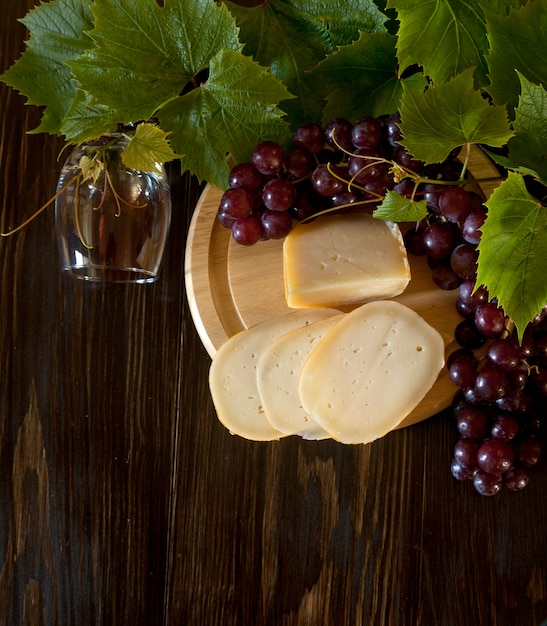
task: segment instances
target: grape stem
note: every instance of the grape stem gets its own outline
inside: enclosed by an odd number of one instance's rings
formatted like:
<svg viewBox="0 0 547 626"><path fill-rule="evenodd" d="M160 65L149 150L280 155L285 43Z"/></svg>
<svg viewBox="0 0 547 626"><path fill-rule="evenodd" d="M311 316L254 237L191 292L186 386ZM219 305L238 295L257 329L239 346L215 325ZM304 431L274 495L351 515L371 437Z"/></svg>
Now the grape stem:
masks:
<svg viewBox="0 0 547 626"><path fill-rule="evenodd" d="M15 228L6 232L0 232L0 237L8 237L22 230L46 209L70 187L75 184L75 222L78 235L83 245L88 249L94 248L85 241L81 227L79 212L79 190L82 182L86 180L96 180L96 176L97 168L88 167L85 171L80 166L77 173L72 177L45 203L34 213ZM146 207L147 203L137 205L124 200L116 190L111 177L108 171L108 167L103 165L106 160L104 157L106 149L115 142L113 141L102 147L102 149L93 152L90 161L96 164L101 164L101 168L104 173L104 187L101 196L100 202L93 210L100 210L104 204L108 189L110 189L114 198L116 205L115 217L120 217L123 205L133 209L138 209Z"/></svg>
<svg viewBox="0 0 547 626"><path fill-rule="evenodd" d="M0 233L0 237L8 237L16 233L21 230L26 226L53 203L64 191L81 177L81 172L73 177L64 185L44 204L33 214L22 223L13 229L9 231Z"/></svg>

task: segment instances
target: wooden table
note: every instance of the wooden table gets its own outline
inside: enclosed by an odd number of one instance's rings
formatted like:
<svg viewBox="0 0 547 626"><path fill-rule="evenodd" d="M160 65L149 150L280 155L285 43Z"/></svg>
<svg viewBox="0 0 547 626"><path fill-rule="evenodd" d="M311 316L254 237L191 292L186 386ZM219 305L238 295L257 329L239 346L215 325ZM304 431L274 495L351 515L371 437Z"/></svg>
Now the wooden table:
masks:
<svg viewBox="0 0 547 626"><path fill-rule="evenodd" d="M457 434L449 415L442 414L366 446L345 446L332 442L306 442L293 438L271 443L254 443L229 435L216 419L206 382L210 360L194 329L184 289L184 247L188 224L201 189L193 179L173 174L174 216L161 279L146 286L86 284L64 277L59 270L52 209L44 213L18 235L0 240L0 626L38 625L327 626L538 626L547 616L547 461L537 470L524 493L485 498L453 479L448 466ZM38 115L19 95L2 85L0 89L0 185L1 229L16 225L52 195L60 167L60 142L44 136L24 134L38 123ZM19 22L34 0L2 0L0 67L4 70L20 55L27 32Z"/></svg>

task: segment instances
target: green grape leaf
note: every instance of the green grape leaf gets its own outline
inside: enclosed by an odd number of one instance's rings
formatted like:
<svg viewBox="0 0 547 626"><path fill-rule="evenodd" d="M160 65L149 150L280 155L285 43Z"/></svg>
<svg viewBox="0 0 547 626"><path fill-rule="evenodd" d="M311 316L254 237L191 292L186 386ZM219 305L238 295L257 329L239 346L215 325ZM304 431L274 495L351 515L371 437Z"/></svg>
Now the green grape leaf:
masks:
<svg viewBox="0 0 547 626"><path fill-rule="evenodd" d="M493 162L497 164L506 169L509 169L522 174L536 178L539 178L537 171L534 170L521 165L509 158L498 154L483 147L484 152L491 158Z"/></svg>
<svg viewBox="0 0 547 626"><path fill-rule="evenodd" d="M517 106L521 86L516 70L532 83L539 85L547 85L547 48L545 41L547 26L547 12L544 0L530 1L520 8L511 10L508 15L488 14L487 27L490 49L487 57L490 85L486 88L496 104L507 104L510 110Z"/></svg>
<svg viewBox="0 0 547 626"><path fill-rule="evenodd" d="M521 93L518 106L515 110L515 119L513 124L515 135L508 143L509 153L509 160L529 172L534 172L535 177L541 180L547 186L547 127L545 121L547 117L547 92L543 86L533 84L519 73L519 77L521 85Z"/></svg>
<svg viewBox="0 0 547 626"><path fill-rule="evenodd" d="M105 106L100 104L93 104L91 95L81 89L77 89L74 97L63 119L60 127L60 131L69 143L76 144L84 143L104 134L114 131L117 127L117 123L115 119L115 114L112 110Z"/></svg>
<svg viewBox="0 0 547 626"><path fill-rule="evenodd" d="M384 200L373 212L373 216L380 219L401 222L419 222L427 216L428 211L426 199L418 201L406 198L395 191L391 190L386 193Z"/></svg>
<svg viewBox="0 0 547 626"><path fill-rule="evenodd" d="M289 113L294 126L303 122L320 121L322 112L321 85L310 72L318 62L336 51L337 47L349 44L359 37L359 31L376 32L385 31L384 24L387 18L371 0L279 0L275 2L266 2L254 7L244 7L230 2L226 3L235 17L240 30L240 38L245 44L244 53L251 56L261 64L270 68L273 74L279 78L298 99L283 103L284 109Z"/></svg>
<svg viewBox="0 0 547 626"><path fill-rule="evenodd" d="M480 5L484 10L486 14L491 13L502 15L506 15L511 8L517 8L526 4L529 0L481 0Z"/></svg>
<svg viewBox="0 0 547 626"><path fill-rule="evenodd" d="M27 97L28 104L44 107L41 123L33 132L46 132L52 134L61 134L61 123L75 95L77 84L66 62L77 57L93 44L84 32L93 27L89 0L54 0L41 4L30 11L22 20L30 34L24 53L7 71L0 76L1 80Z"/></svg>
<svg viewBox="0 0 547 626"><path fill-rule="evenodd" d="M470 68L476 70L477 85L484 85L486 81L486 64L484 56L488 49L485 18L479 3L469 0L388 0L386 7L396 9L400 23L397 46L401 72L412 65L422 66L425 72L437 85Z"/></svg>
<svg viewBox="0 0 547 626"><path fill-rule="evenodd" d="M96 101L119 113L118 117L125 121L149 120L162 105L179 95L186 86L194 86L199 74L207 70L211 57L220 49L242 50L238 37L238 30L230 13L224 5L206 0L171 0L160 6L156 0L95 0L92 5L96 26L88 33L95 45L69 64L83 89L93 95Z"/></svg>
<svg viewBox="0 0 547 626"><path fill-rule="evenodd" d="M250 58L232 50L221 50L210 62L210 78L201 87L171 101L160 110L158 115L161 127L170 133L170 142L176 152L185 154L182 163L183 167L190 170L201 180L205 180L226 189L229 170L227 159L228 154L237 162L249 160L253 149L260 139L276 140L284 146L289 146L291 134L287 123L281 119L282 113L276 105L281 100L291 97L285 86L264 68ZM253 102L252 110L248 105Z"/></svg>
<svg viewBox="0 0 547 626"><path fill-rule="evenodd" d="M150 172L154 171L161 172L163 164L181 156L176 154L172 149L168 140L168 134L156 125L149 123L144 123L137 126L134 134L131 138L122 154L122 159L125 165L130 168L146 172Z"/></svg>
<svg viewBox="0 0 547 626"><path fill-rule="evenodd" d="M507 179L496 188L486 203L489 215L481 228L482 236L478 247L479 253L476 285L486 285L492 298L497 298L504 311L514 322L521 338L527 324L542 310L547 301L547 281L545 281L545 259L547 251L547 209L543 206L527 191L523 177L518 173L510 172Z"/></svg>
<svg viewBox="0 0 547 626"><path fill-rule="evenodd" d="M502 147L514 134L510 127L505 108L490 105L479 92L473 90L472 68L443 84L431 87L425 91L412 89L404 86L400 109L401 117L401 131L404 138L401 142L413 156L429 164L443 161L453 149L466 144L485 144L492 147Z"/></svg>
<svg viewBox="0 0 547 626"><path fill-rule="evenodd" d="M96 184L100 176L105 169L104 162L99 159L101 158L91 158L87 155L84 154L81 158L78 165L82 173L83 180L92 180Z"/></svg>
<svg viewBox="0 0 547 626"><path fill-rule="evenodd" d="M342 46L333 54L329 55L313 69L312 74L317 85L321 86L322 92L328 94L323 116L324 123L334 117L344 117L350 120L355 120L365 115L377 116L397 110L402 90L401 82L397 75L396 38L388 33L360 33L360 38L350 45ZM352 97L347 97L350 92Z"/></svg>

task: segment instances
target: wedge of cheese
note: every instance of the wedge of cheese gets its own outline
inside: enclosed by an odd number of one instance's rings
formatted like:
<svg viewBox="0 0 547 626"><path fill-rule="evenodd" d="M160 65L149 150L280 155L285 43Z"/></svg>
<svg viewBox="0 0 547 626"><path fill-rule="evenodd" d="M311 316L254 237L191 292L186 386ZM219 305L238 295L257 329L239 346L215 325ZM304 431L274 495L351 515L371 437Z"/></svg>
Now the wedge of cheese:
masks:
<svg viewBox="0 0 547 626"><path fill-rule="evenodd" d="M317 307L334 307L391 298L402 293L410 281L410 268L400 229L396 223L384 221L363 213L348 214L328 214L319 217L312 222L297 225L283 241L283 263L285 295L288 306L292 308Z"/></svg>
<svg viewBox="0 0 547 626"><path fill-rule="evenodd" d="M385 435L393 429L415 408L435 382L444 364L445 347L441 335L413 310L395 301L377 301L362 305L344 316L317 344L302 367L299 383L299 394L303 406L334 439L347 444L367 443Z"/></svg>
<svg viewBox="0 0 547 626"><path fill-rule="evenodd" d="M317 343L338 321L342 314L340 314L305 326L289 332L276 339L263 353L258 363L257 372L257 385L266 417L274 428L288 435L298 435L306 439L324 439L330 437L329 433L323 429L303 407L298 392L298 385L302 366Z"/></svg>
<svg viewBox="0 0 547 626"><path fill-rule="evenodd" d="M272 342L285 333L339 313L336 309L319 309L295 311L257 324L236 334L222 345L213 358L209 374L209 384L212 398L219 420L232 433L254 441L265 441L278 439L286 435L272 426L266 417L258 389L256 371L259 360L263 352Z"/></svg>

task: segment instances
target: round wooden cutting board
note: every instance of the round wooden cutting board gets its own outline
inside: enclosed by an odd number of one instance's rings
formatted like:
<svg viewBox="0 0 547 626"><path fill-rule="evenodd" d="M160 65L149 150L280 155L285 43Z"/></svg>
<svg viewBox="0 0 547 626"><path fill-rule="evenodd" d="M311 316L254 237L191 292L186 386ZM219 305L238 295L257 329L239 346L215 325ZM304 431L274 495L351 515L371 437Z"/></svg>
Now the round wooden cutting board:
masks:
<svg viewBox="0 0 547 626"><path fill-rule="evenodd" d="M292 311L285 302L282 252L283 240L264 241L250 247L242 246L233 241L230 231L221 225L216 217L222 191L215 187L208 185L204 190L196 206L189 230L185 255L185 278L188 302L197 331L209 355L213 357L219 347L232 335L262 321ZM462 319L457 313L455 307L458 291L443 291L434 284L425 257L409 256L412 278L405 292L395 299L413 309L440 332L445 342L447 355L458 347L454 340L454 329ZM453 398L456 390L444 368L436 383L420 404L399 426L406 426L429 417L448 407ZM471 151L469 170L476 179L495 177L498 173L491 161L480 149L476 148ZM488 197L496 183L481 184L482 193Z"/></svg>

